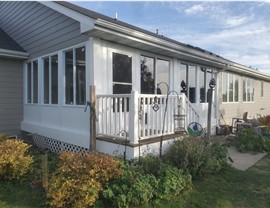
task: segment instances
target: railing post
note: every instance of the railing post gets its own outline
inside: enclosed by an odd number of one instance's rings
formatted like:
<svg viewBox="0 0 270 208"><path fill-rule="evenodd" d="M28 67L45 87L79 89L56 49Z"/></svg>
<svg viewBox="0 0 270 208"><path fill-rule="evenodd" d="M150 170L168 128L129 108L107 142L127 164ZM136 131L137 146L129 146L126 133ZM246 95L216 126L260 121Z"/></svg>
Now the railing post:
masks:
<svg viewBox="0 0 270 208"><path fill-rule="evenodd" d="M181 105L185 112L185 116L186 114L185 119L185 128L186 130L188 125L189 119L189 114L186 103L186 97L185 93L181 93L181 99L182 97L181 101L182 101Z"/></svg>
<svg viewBox="0 0 270 208"><path fill-rule="evenodd" d="M138 91L132 91L131 94L130 102L130 106L129 113L130 113L129 120L129 138L132 144L133 143L138 143L138 130L139 126L138 117Z"/></svg>

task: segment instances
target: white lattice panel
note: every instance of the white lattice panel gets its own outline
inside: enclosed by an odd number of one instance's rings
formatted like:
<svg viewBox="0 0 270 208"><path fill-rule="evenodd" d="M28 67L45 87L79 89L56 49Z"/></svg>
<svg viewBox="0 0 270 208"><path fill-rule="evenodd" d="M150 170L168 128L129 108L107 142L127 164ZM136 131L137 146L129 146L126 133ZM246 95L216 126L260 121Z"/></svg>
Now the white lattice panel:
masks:
<svg viewBox="0 0 270 208"><path fill-rule="evenodd" d="M41 149L47 149L51 151L51 152L55 152L58 153L62 151L81 152L85 153L90 152L90 149L89 149L75 145L59 141L59 140L54 139L46 137L36 134L34 134L33 137L33 141L36 146Z"/></svg>

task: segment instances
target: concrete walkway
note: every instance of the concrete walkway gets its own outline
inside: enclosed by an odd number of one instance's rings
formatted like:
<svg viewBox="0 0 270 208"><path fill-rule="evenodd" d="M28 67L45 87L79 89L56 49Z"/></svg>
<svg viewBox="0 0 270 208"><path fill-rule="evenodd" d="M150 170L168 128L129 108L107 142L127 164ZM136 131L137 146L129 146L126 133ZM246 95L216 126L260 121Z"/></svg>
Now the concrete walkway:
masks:
<svg viewBox="0 0 270 208"><path fill-rule="evenodd" d="M255 154L247 153L240 153L234 146L226 148L228 149L229 158L230 156L234 162L232 162L229 161L229 164L233 165L231 166L239 170L245 171L246 170L250 167L252 166L265 156L268 153L259 153Z"/></svg>

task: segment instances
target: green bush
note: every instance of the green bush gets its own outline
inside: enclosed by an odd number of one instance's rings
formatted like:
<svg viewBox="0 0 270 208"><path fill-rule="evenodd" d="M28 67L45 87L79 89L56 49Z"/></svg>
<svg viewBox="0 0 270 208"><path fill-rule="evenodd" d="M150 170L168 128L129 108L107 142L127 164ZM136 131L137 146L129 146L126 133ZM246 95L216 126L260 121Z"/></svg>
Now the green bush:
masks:
<svg viewBox="0 0 270 208"><path fill-rule="evenodd" d="M118 208L133 206L139 206L145 204L154 199L169 199L191 188L191 175L184 175L182 171L181 171L176 168L166 165L157 157L152 155L149 155L143 158L142 158L139 164L135 164L127 165L123 166L123 174L120 175L115 179L110 182L108 188L104 190L103 195L106 200L109 207L120 207ZM157 170L154 168L156 163Z"/></svg>
<svg viewBox="0 0 270 208"><path fill-rule="evenodd" d="M166 166L164 162L162 161L160 157L150 154L147 155L141 158L139 164L140 171L141 171L145 174L151 174L158 178L159 177L163 177L165 168L167 168L164 166Z"/></svg>
<svg viewBox="0 0 270 208"><path fill-rule="evenodd" d="M0 134L0 179L7 180L19 179L21 177L27 173L31 170L31 165L33 161L32 157L27 155L26 154L30 146L22 141L13 139L9 139L5 136Z"/></svg>
<svg viewBox="0 0 270 208"><path fill-rule="evenodd" d="M170 164L171 164L179 169L183 170L185 174L191 174L193 179L204 177L217 172L221 170L226 164L227 158L227 149L219 144L217 143L211 143L206 140L198 140L191 138L186 138L180 141L177 141L173 144L168 152L166 157Z"/></svg>
<svg viewBox="0 0 270 208"><path fill-rule="evenodd" d="M164 176L160 179L159 184L159 188L157 194L157 198L162 199L164 199L168 200L174 197L179 195L183 192L187 190L191 189L192 185L191 175L184 175L182 171L174 167L168 166L167 166L164 172L165 172Z"/></svg>
<svg viewBox="0 0 270 208"><path fill-rule="evenodd" d="M269 151L270 149L269 138L265 137L264 137L260 134L256 133L253 129L244 129L238 133L233 141L233 145L235 145L237 149L241 152L260 152Z"/></svg>
<svg viewBox="0 0 270 208"><path fill-rule="evenodd" d="M104 186L108 183L109 180L115 177L121 173L120 166L121 162L117 159L111 156L106 155L98 153L92 153L84 154L78 153L64 152L60 154L60 166L57 172L54 173L50 181L47 196L49 201L49 205L53 207L89 207L94 205L99 196L102 191Z"/></svg>
<svg viewBox="0 0 270 208"><path fill-rule="evenodd" d="M111 181L107 189L103 193L104 198L106 199L109 204L120 208L124 207L128 207L131 205L140 205L144 204L148 202L152 199L155 194L155 187L157 190L158 182L153 175L145 174L141 173L134 165L126 165L122 167L123 173L116 178L116 179Z"/></svg>

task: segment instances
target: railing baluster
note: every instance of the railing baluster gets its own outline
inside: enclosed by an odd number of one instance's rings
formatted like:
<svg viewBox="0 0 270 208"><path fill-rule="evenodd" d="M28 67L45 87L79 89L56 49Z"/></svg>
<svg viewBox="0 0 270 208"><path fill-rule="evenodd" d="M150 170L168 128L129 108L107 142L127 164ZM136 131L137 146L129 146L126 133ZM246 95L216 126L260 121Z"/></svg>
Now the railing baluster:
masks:
<svg viewBox="0 0 270 208"><path fill-rule="evenodd" d="M174 111L178 104L178 100L179 98L175 95L168 97L167 113L164 119L164 113L166 105L166 95L151 95L141 94L139 99L136 91L137 106L131 103L132 99L130 98L134 95L97 95L97 110L99 121L98 119L97 133L100 135L104 135L117 136L120 131L124 130L128 132L128 133L136 131L139 135L141 139L149 138L159 136L161 136L163 127L163 121L165 121L164 126L164 135L170 134L174 133ZM199 121L199 117L198 114L184 94L181 94L180 97L182 99L181 106L185 111L186 119L185 124L186 128L188 124L193 121ZM138 115L138 110L140 107L143 111L141 120L136 121L135 116L136 118L135 111ZM155 100L158 104L159 108L156 112L152 108ZM139 125L139 127L135 126Z"/></svg>

